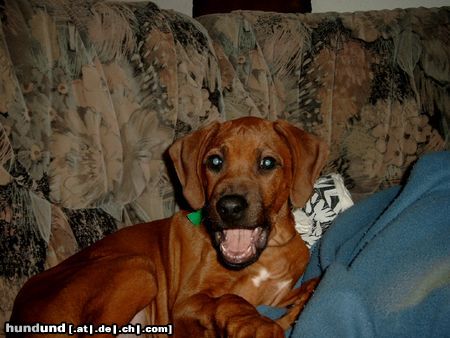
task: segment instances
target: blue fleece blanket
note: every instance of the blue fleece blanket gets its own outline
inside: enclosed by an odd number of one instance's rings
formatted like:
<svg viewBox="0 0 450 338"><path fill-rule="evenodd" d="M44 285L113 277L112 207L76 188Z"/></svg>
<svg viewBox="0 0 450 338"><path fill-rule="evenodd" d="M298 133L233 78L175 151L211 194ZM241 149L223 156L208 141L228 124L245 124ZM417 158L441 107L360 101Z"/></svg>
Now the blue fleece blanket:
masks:
<svg viewBox="0 0 450 338"><path fill-rule="evenodd" d="M416 163L406 184L402 187L395 187L376 194L351 208L338 217L313 251L311 261L302 280L307 280L317 276L323 276L319 286L294 327L287 335L293 337L450 337L450 151L425 155ZM261 312L273 318L279 313L278 309L260 308Z"/></svg>

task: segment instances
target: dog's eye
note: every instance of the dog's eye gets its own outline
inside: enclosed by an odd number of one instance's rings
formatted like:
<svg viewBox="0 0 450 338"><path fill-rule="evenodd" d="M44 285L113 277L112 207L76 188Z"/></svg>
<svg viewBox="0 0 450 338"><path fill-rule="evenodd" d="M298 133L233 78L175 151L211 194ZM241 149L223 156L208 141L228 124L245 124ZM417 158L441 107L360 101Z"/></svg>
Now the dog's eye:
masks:
<svg viewBox="0 0 450 338"><path fill-rule="evenodd" d="M266 170L270 170L274 169L277 163L275 159L272 157L269 156L267 157L262 158L259 165L260 169Z"/></svg>
<svg viewBox="0 0 450 338"><path fill-rule="evenodd" d="M218 172L222 169L223 163L223 159L218 155L212 155L207 158L206 164L209 169L213 171Z"/></svg>

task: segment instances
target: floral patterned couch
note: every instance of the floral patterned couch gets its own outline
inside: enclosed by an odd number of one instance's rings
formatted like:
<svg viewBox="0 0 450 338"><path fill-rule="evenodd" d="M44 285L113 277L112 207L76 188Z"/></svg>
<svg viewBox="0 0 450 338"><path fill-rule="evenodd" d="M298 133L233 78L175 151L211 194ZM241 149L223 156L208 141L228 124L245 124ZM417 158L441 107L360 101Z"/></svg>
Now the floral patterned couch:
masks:
<svg viewBox="0 0 450 338"><path fill-rule="evenodd" d="M450 8L401 10L339 14L282 14L258 12L236 12L193 19L172 11L161 10L151 3L128 4L97 1L43 0L5 0L1 8L0 53L0 306L0 323L8 320L14 297L26 279L122 227L171 215L176 207L176 186L165 162L165 151L174 139L214 120L256 115L271 119L282 118L321 136L332 148L326 172L339 172L356 200L400 182L411 163L425 152L449 148L448 127L450 120Z"/></svg>

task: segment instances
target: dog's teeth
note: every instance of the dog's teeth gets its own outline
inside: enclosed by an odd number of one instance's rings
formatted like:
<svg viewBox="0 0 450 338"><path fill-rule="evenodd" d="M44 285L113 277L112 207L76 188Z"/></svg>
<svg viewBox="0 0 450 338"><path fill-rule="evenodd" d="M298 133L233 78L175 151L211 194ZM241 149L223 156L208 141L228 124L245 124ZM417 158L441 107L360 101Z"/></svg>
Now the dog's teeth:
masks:
<svg viewBox="0 0 450 338"><path fill-rule="evenodd" d="M239 255L233 255L233 258L237 260L239 260L247 256L252 249L253 246L249 246L246 251Z"/></svg>
<svg viewBox="0 0 450 338"><path fill-rule="evenodd" d="M236 254L232 252L225 246L223 242L220 244L220 248L223 254L231 260L238 261L240 261L248 257L252 254L256 254L256 249L254 245L250 245L245 251L239 254Z"/></svg>
<svg viewBox="0 0 450 338"><path fill-rule="evenodd" d="M262 231L262 228L260 227L258 227L254 229L251 236L252 237L252 241L257 240L260 235Z"/></svg>

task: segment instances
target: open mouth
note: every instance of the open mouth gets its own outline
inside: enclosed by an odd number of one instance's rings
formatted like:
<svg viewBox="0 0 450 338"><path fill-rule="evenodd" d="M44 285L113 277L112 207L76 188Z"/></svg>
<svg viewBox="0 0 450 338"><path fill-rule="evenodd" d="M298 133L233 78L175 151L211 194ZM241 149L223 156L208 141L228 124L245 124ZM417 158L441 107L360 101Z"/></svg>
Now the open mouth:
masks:
<svg viewBox="0 0 450 338"><path fill-rule="evenodd" d="M215 232L215 240L223 259L227 265L237 268L242 268L256 261L262 251L266 246L268 234L268 230L262 227L257 227L252 229L244 228L239 228L225 229Z"/></svg>

